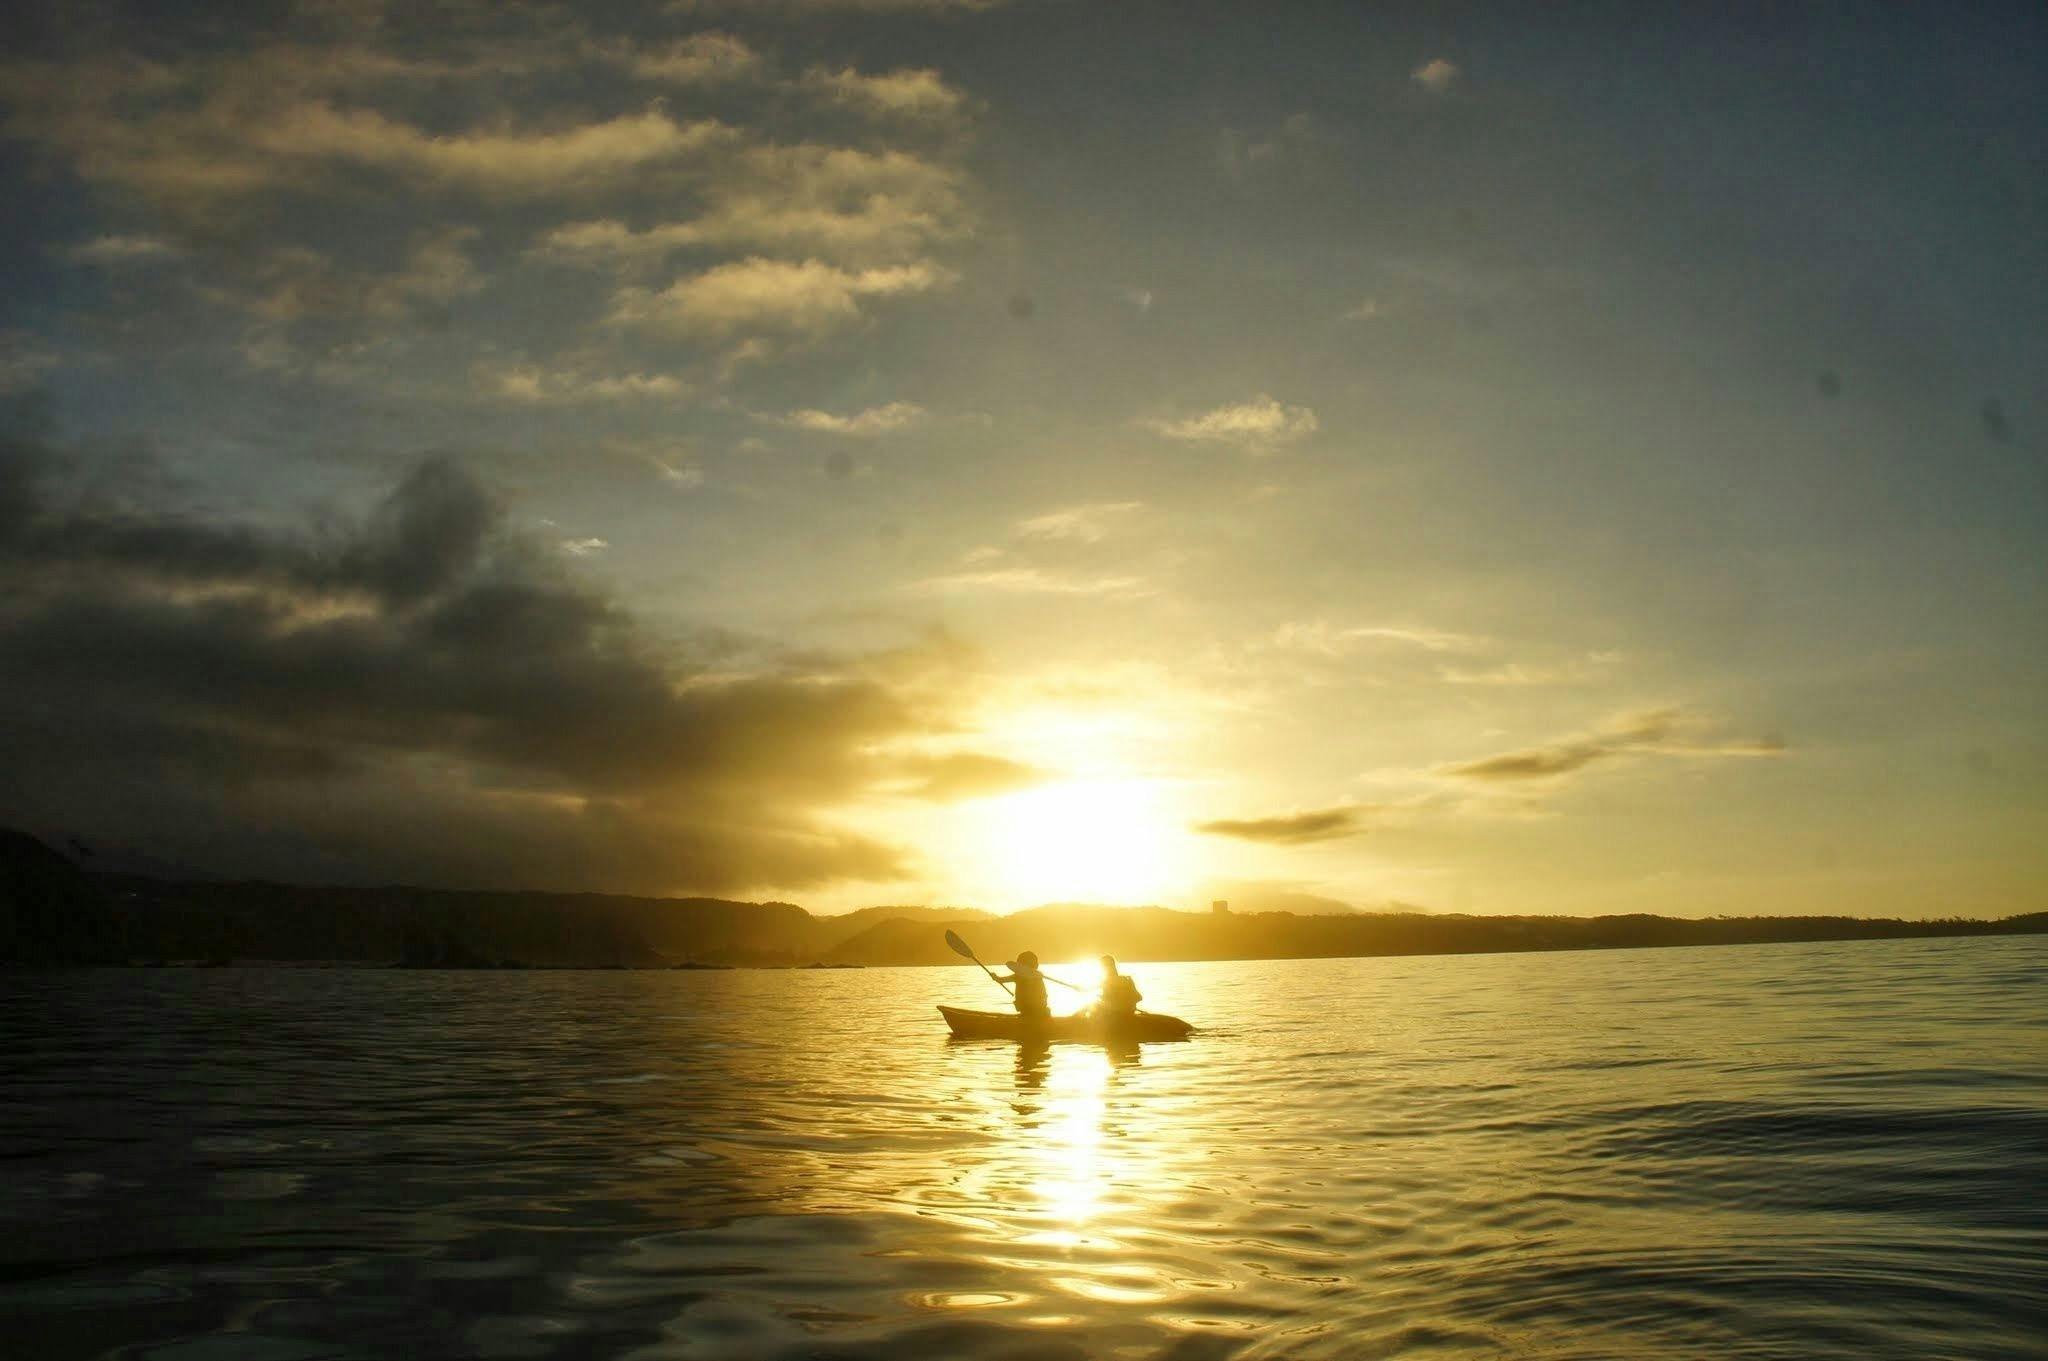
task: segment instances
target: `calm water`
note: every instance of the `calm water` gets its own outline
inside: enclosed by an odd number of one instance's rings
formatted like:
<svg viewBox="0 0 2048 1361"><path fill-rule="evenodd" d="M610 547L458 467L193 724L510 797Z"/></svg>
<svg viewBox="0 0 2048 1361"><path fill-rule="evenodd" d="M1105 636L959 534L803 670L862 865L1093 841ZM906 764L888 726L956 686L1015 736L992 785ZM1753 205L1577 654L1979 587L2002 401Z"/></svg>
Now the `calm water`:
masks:
<svg viewBox="0 0 2048 1361"><path fill-rule="evenodd" d="M270 1361L323 1357L909 1358L1535 1356L2048 1357L2048 940L2024 938L1485 957L1138 966L1149 1004L1213 1027L1190 1042L1125 1054L948 1042L933 1003L991 1004L994 989L971 969L826 972L467 974L229 970L0 975L0 1350L12 1355Z"/></svg>

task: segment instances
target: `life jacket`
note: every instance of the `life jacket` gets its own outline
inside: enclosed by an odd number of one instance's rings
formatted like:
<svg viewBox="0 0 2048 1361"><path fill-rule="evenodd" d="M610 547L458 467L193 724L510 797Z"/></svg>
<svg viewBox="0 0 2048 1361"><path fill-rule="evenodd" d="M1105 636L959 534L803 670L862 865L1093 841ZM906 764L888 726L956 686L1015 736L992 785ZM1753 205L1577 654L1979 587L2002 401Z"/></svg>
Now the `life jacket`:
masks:
<svg viewBox="0 0 2048 1361"><path fill-rule="evenodd" d="M1105 984L1101 996L1100 1004L1104 1010L1119 1013L1127 1013L1135 1011L1142 996L1130 976L1117 974Z"/></svg>
<svg viewBox="0 0 2048 1361"><path fill-rule="evenodd" d="M1044 1017L1050 1012L1045 982L1042 976L1035 973L1017 973L1015 977L1015 1007L1020 1015Z"/></svg>

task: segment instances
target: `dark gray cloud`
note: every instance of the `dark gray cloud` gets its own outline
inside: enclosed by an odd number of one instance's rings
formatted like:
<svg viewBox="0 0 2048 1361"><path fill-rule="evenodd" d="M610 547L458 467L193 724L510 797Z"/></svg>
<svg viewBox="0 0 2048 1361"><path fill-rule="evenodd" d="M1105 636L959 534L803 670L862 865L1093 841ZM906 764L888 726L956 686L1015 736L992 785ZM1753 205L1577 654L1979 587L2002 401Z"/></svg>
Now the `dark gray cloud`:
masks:
<svg viewBox="0 0 2048 1361"><path fill-rule="evenodd" d="M136 509L95 494L63 498L53 485L67 469L46 441L32 435L0 434L0 558L42 577L58 568L97 569L103 582L260 587L311 594L361 591L395 605L428 597L475 568L502 519L499 507L465 470L446 458L426 458L380 504L367 525L340 537L282 536L158 508Z"/></svg>
<svg viewBox="0 0 2048 1361"><path fill-rule="evenodd" d="M1365 830L1361 821L1364 810L1355 805L1342 805L1325 809L1248 819L1223 819L1197 823L1193 829L1200 833L1278 845L1298 845L1338 839L1358 834Z"/></svg>
<svg viewBox="0 0 2048 1361"><path fill-rule="evenodd" d="M475 566L499 520L499 509L490 496L454 462L443 458L424 461L380 508L365 537L354 547L353 571L394 602L427 597Z"/></svg>
<svg viewBox="0 0 2048 1361"><path fill-rule="evenodd" d="M908 696L916 659L888 658L886 666L755 647L757 665L735 668L732 639L711 634L710 650L653 639L634 618L511 530L497 499L454 460L425 460L362 523L322 533L259 530L172 512L111 509L59 494L64 457L43 440L17 436L0 444L0 737L8 754L0 818L157 851L227 871L661 891L795 888L906 872L896 850L832 828L828 809L903 775L875 751L944 719ZM988 757L953 757L918 772L936 797L1025 772Z"/></svg>

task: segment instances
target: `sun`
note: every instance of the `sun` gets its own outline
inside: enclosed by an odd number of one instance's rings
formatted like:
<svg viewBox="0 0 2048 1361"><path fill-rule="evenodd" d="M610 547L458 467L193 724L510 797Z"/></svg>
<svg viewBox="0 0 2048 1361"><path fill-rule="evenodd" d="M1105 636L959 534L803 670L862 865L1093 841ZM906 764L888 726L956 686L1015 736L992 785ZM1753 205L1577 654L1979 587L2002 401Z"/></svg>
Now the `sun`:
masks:
<svg viewBox="0 0 2048 1361"><path fill-rule="evenodd" d="M985 801L975 810L972 837L978 873L1003 899L1018 907L1058 901L1140 904L1165 901L1180 878L1182 827L1169 814L1156 783L1133 779L1065 780Z"/></svg>

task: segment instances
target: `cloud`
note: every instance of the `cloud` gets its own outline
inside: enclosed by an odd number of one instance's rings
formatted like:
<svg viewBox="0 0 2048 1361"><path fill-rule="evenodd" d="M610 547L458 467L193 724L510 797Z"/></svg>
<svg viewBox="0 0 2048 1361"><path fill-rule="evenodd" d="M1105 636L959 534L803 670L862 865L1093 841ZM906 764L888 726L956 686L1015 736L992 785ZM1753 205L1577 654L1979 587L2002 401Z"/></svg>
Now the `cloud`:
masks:
<svg viewBox="0 0 2048 1361"><path fill-rule="evenodd" d="M1367 810L1357 805L1346 804L1324 809L1247 819L1221 819L1194 824L1193 829L1199 833L1275 845L1301 845L1349 837L1363 832L1362 817Z"/></svg>
<svg viewBox="0 0 2048 1361"><path fill-rule="evenodd" d="M441 590L477 564L501 510L490 493L446 460L428 459L350 536L336 544L305 537L269 537L245 527L111 505L58 508L45 485L60 460L55 453L19 436L0 437L0 570L31 604L37 591L79 589L186 602L260 596L364 609L404 607Z"/></svg>
<svg viewBox="0 0 2048 1361"><path fill-rule="evenodd" d="M1521 750L1468 763L1443 767L1442 773L1462 778L1488 780L1546 779L1574 772L1595 761L1630 749L1630 745L1600 740L1580 740Z"/></svg>
<svg viewBox="0 0 2048 1361"><path fill-rule="evenodd" d="M212 230L224 203L282 190L318 193L346 188L348 170L399 177L425 189L540 198L644 175L652 168L730 144L739 134L714 120L680 124L658 109L525 130L500 126L435 131L360 101L366 73L411 72L407 63L346 47L261 49L233 58L216 56L169 64L122 55L70 63L21 63L0 67L0 89L17 103L8 131L61 153L82 179L131 191L174 217L183 226ZM483 59L473 75L480 79L494 64Z"/></svg>
<svg viewBox="0 0 2048 1361"><path fill-rule="evenodd" d="M1204 413L1178 421L1159 420L1146 423L1151 429L1171 439L1193 442L1216 442L1234 444L1253 454L1267 454L1316 432L1318 425L1316 415L1309 407L1284 405L1269 395L1261 394L1247 402L1219 407Z"/></svg>
<svg viewBox="0 0 2048 1361"><path fill-rule="evenodd" d="M63 358L40 339L27 331L16 328L0 328L0 395L8 395L31 391L40 385L50 373L63 366Z"/></svg>
<svg viewBox="0 0 2048 1361"><path fill-rule="evenodd" d="M1265 638L1250 642L1248 652L1274 651L1336 661L1368 654L1379 667L1404 659L1414 680L1429 676L1446 685L1501 688L1576 685L1598 682L1626 658L1612 650L1573 654L1543 664L1499 658L1506 645L1494 638L1416 624L1357 626L1340 626L1323 619L1287 620ZM1436 654L1441 660L1420 671L1424 658L1398 658L1399 651ZM1454 655L1472 659L1458 664L1448 660ZM1492 653L1495 657L1481 660L1478 655Z"/></svg>
<svg viewBox="0 0 2048 1361"><path fill-rule="evenodd" d="M1416 68L1411 74L1412 80L1433 95L1443 95L1461 75L1460 68L1444 58L1435 58Z"/></svg>
<svg viewBox="0 0 2048 1361"><path fill-rule="evenodd" d="M510 883L649 892L791 889L909 872L903 852L832 826L834 808L902 783L904 768L881 753L943 734L962 689L943 653L838 658L789 654L762 640L661 640L512 526L498 497L450 459L423 462L363 520L319 530L259 529L194 514L90 502L62 492L76 459L27 438L0 441L0 747L10 754L0 820L69 830L236 872L458 884ZM925 771L934 789L975 775L966 765Z"/></svg>
<svg viewBox="0 0 2048 1361"><path fill-rule="evenodd" d="M689 85L713 84L756 76L763 68L762 58L743 39L725 32L703 31L651 51L633 51L627 61L634 73L644 79Z"/></svg>
<svg viewBox="0 0 2048 1361"><path fill-rule="evenodd" d="M847 415L840 415L816 409L795 410L780 416L766 418L777 424L796 429L866 438L909 429L923 422L928 414L922 406L912 402L896 401Z"/></svg>
<svg viewBox="0 0 2048 1361"><path fill-rule="evenodd" d="M1501 687L1550 686L1582 683L1600 675L1598 665L1575 663L1553 666L1537 666L1513 661L1485 667L1446 667L1438 670L1439 679L1450 685Z"/></svg>
<svg viewBox="0 0 2048 1361"><path fill-rule="evenodd" d="M625 289L615 296L611 319L615 324L664 330L683 335L718 338L749 331L773 331L818 336L860 320L864 300L925 292L952 282L952 274L930 263L849 271L812 258L799 263L751 257L679 279L665 290Z"/></svg>
<svg viewBox="0 0 2048 1361"><path fill-rule="evenodd" d="M175 258L184 253L179 247L154 236L110 234L71 246L63 252L65 257L73 261L107 267L136 263L155 263Z"/></svg>
<svg viewBox="0 0 2048 1361"><path fill-rule="evenodd" d="M136 190L160 206L217 213L219 201L269 190L342 190L352 187L335 171L354 169L401 176L426 188L545 197L623 183L706 152L775 149L745 131L713 119L679 122L657 104L608 114L583 93L639 95L619 74L663 86L744 88L725 102L765 122L793 92L822 98L838 110L913 122L955 124L974 110L971 100L932 69L902 69L875 74L819 66L795 78L779 77L742 37L719 31L700 32L661 45L603 39L510 10L498 32L472 36L445 59L395 55L358 42L254 43L231 54L218 50L166 59L121 53L67 61L0 61L0 95L15 107L7 131L57 151L87 180ZM490 100L450 102L502 108L512 82L542 74L574 80L579 99L554 117L537 116L524 128L499 118L450 128L419 117L423 90L473 90Z"/></svg>
<svg viewBox="0 0 2048 1361"><path fill-rule="evenodd" d="M231 306L273 327L268 338L290 351L280 330L308 320L390 323L422 318L444 317L455 300L483 291L489 280L470 258L469 249L479 233L471 227L444 227L415 234L396 267L382 273L342 266L326 253L293 245L253 253L237 265L237 276L231 283L202 286L200 292L212 301Z"/></svg>
<svg viewBox="0 0 2048 1361"><path fill-rule="evenodd" d="M586 537L562 540L559 544L561 551L573 557L586 557L604 551L610 547L609 542L601 537Z"/></svg>
<svg viewBox="0 0 2048 1361"><path fill-rule="evenodd" d="M540 133L484 132L436 136L368 109L341 110L316 104L300 106L256 134L256 146L282 158L327 158L449 185L502 193L556 195L569 186L614 180L730 140L735 130L713 120L680 125L659 111L630 115L560 131Z"/></svg>
<svg viewBox="0 0 2048 1361"><path fill-rule="evenodd" d="M1333 626L1323 619L1284 622L1274 631L1271 640L1273 646L1281 649L1305 651L1333 657L1347 654L1368 645L1386 643L1419 648L1431 652L1469 652L1482 650L1492 645L1491 640L1474 635L1420 626Z"/></svg>
<svg viewBox="0 0 2048 1361"><path fill-rule="evenodd" d="M1679 708L1666 707L1623 716L1592 732L1476 760L1439 767L1438 773L1455 778L1491 782L1549 781L1572 775L1599 761L1639 753L1693 758L1777 757L1788 749L1782 737L1748 740L1703 737L1704 719Z"/></svg>
<svg viewBox="0 0 2048 1361"><path fill-rule="evenodd" d="M674 251L699 243L700 236L692 224L670 224L638 231L613 218L572 222L551 229L536 242L535 253L570 263L606 263L614 261L658 261Z"/></svg>
<svg viewBox="0 0 2048 1361"><path fill-rule="evenodd" d="M346 276L327 255L306 248L280 247L243 266L249 286L238 292L223 289L213 294L218 300L235 304L263 321L289 324L307 317L361 314L369 290L359 278Z"/></svg>
<svg viewBox="0 0 2048 1361"><path fill-rule="evenodd" d="M690 219L636 229L617 219L588 219L550 229L536 244L536 253L564 263L646 268L685 248L718 247L813 253L841 265L913 262L935 243L960 238L971 230L955 171L902 150L871 151L807 144L751 147L726 160L703 185L703 209Z"/></svg>
<svg viewBox="0 0 2048 1361"><path fill-rule="evenodd" d="M968 103L963 93L947 83L937 71L929 69L904 69L870 76L847 67L836 71L814 67L803 77L802 86L841 105L867 114L932 121L948 120L966 111Z"/></svg>
<svg viewBox="0 0 2048 1361"><path fill-rule="evenodd" d="M486 394L518 403L540 405L648 399L674 400L689 396L689 388L674 375L636 372L620 374L593 374L570 369L551 369L528 362L503 365L481 364L471 371L474 382Z"/></svg>
<svg viewBox="0 0 2048 1361"><path fill-rule="evenodd" d="M1019 521L1015 527L1016 536L1023 539L1052 540L1070 540L1091 543L1100 542L1109 533L1109 523L1144 509L1145 503L1138 501L1088 503L1069 507Z"/></svg>
<svg viewBox="0 0 2048 1361"><path fill-rule="evenodd" d="M1339 319L1348 322L1360 322L1382 318L1388 313L1385 305L1373 299L1365 299L1342 314Z"/></svg>
<svg viewBox="0 0 2048 1361"><path fill-rule="evenodd" d="M551 229L536 242L535 253L569 263L656 262L673 252L701 242L700 235L692 223L670 224L637 231L616 219L597 219L569 223Z"/></svg>
<svg viewBox="0 0 2048 1361"><path fill-rule="evenodd" d="M1307 112L1298 112L1289 116L1269 136L1261 137L1236 129L1225 129L1218 137L1218 165L1225 177L1234 181L1243 181L1255 175L1285 164L1301 165L1312 163L1330 140L1326 128Z"/></svg>
<svg viewBox="0 0 2048 1361"><path fill-rule="evenodd" d="M1041 768L1000 757L978 753L955 753L946 755L907 757L899 762L900 772L908 783L905 792L911 796L933 801L952 802L1001 795L1044 782L1053 777Z"/></svg>
<svg viewBox="0 0 2048 1361"><path fill-rule="evenodd" d="M1141 578L1127 575L1092 576L1062 573L1034 567L1017 567L955 573L914 582L911 589L924 593L946 593L964 591L989 591L1009 594L1087 596L1121 599L1141 598L1155 594L1155 589Z"/></svg>
<svg viewBox="0 0 2048 1361"><path fill-rule="evenodd" d="M364 310L369 315L388 319L406 316L419 304L442 304L483 289L485 280L470 259L466 248L479 234L474 227L449 227L424 233L412 247L402 270L371 283L364 296Z"/></svg>
<svg viewBox="0 0 2048 1361"><path fill-rule="evenodd" d="M814 53L801 74L783 73L749 38L724 30L640 38L515 6L422 49L385 26L280 39L263 29L228 43L205 36L62 60L0 59L0 134L31 148L119 209L115 230L58 248L59 257L103 268L182 258L180 308L194 300L256 318L258 327L206 338L274 375L339 382L391 397L437 397L481 385L510 400L557 404L667 395L670 383L717 382L868 319L889 299L939 291L957 280L936 252L976 230L960 128L976 104L933 69L863 71ZM551 358L527 338L528 372L510 373L502 351L458 351L474 339L459 301L492 288L524 290L522 313L566 337L585 360ZM607 321L701 343L701 352L664 361L677 375L639 372L646 360L587 363L588 352L633 342L584 324ZM497 267L514 229L530 243L527 257L606 271L592 286L506 277ZM182 325L167 307L136 308L130 299L109 328ZM393 235L421 222L441 224L409 239ZM419 322L407 337L375 324Z"/></svg>

